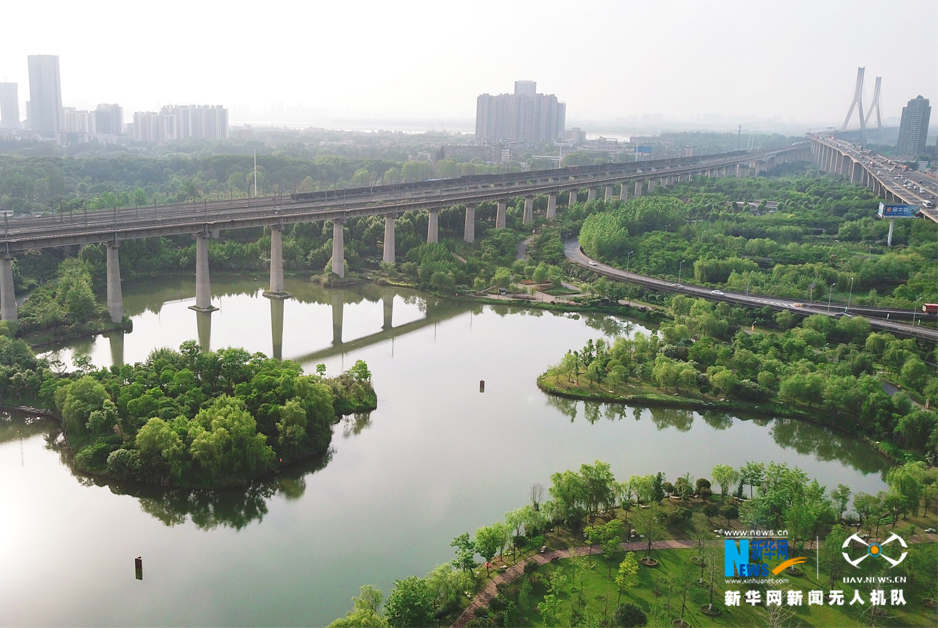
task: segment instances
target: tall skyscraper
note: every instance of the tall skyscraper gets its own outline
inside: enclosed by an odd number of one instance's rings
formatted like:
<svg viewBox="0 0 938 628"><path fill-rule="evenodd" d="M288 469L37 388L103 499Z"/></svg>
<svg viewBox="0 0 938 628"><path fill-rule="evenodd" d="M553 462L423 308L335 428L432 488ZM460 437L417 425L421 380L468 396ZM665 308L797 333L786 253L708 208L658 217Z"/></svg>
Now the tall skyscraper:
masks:
<svg viewBox="0 0 938 628"><path fill-rule="evenodd" d="M122 108L117 104L98 104L95 113L95 121L96 133L100 135L122 135L123 119Z"/></svg>
<svg viewBox="0 0 938 628"><path fill-rule="evenodd" d="M0 128L15 129L20 128L20 120L18 94L18 87L17 83L10 83L4 82L0 84Z"/></svg>
<svg viewBox="0 0 938 628"><path fill-rule="evenodd" d="M59 66L59 58L55 55L29 55L28 60L32 130L43 137L50 138L55 138L57 134L64 129Z"/></svg>
<svg viewBox="0 0 938 628"><path fill-rule="evenodd" d="M914 157L924 152L930 117L930 109L929 100L920 96L909 101L907 106L903 108L900 125L897 150L900 155Z"/></svg>
<svg viewBox="0 0 938 628"><path fill-rule="evenodd" d="M564 130L565 124L565 104L560 102L554 95L537 94L535 81L515 81L515 94L502 94L495 96L488 94L480 95L477 100L476 142L491 141L506 141L522 143L536 143L549 142L557 139Z"/></svg>

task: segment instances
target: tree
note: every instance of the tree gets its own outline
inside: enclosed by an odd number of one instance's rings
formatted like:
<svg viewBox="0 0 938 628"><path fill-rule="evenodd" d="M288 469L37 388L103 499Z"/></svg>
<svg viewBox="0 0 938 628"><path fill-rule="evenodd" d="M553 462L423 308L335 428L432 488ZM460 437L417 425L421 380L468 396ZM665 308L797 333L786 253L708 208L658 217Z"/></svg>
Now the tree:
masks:
<svg viewBox="0 0 938 628"><path fill-rule="evenodd" d="M721 493L725 498L727 488L734 486L739 479L739 475L731 466L723 464L716 464L712 470L712 474L714 481L720 485Z"/></svg>
<svg viewBox="0 0 938 628"><path fill-rule="evenodd" d="M837 488L831 491L831 496L837 508L838 517L837 518L838 522L842 520L843 514L846 510L849 503L851 492L850 488L843 484L838 484Z"/></svg>
<svg viewBox="0 0 938 628"><path fill-rule="evenodd" d="M753 488L761 485L765 476L765 465L762 463L748 462L740 469L740 478L742 482L750 487L750 498L752 498Z"/></svg>
<svg viewBox="0 0 938 628"><path fill-rule="evenodd" d="M632 628L646 625L648 620L647 616L640 608L633 604L630 603L617 606L613 614L613 625L625 628Z"/></svg>
<svg viewBox="0 0 938 628"><path fill-rule="evenodd" d="M385 605L385 615L388 625L393 628L403 628L428 627L437 625L434 613L432 594L425 580L415 576L412 576L402 580L396 580Z"/></svg>
<svg viewBox="0 0 938 628"><path fill-rule="evenodd" d="M352 598L353 608L345 616L328 624L327 628L383 628L389 625L387 620L381 616L379 611L383 595L381 590L369 585L365 585L360 588L360 596Z"/></svg>
<svg viewBox="0 0 938 628"><path fill-rule="evenodd" d="M600 542L609 567L609 575L611 578L612 557L619 548L624 530L624 525L622 521L618 519L612 519L603 526L600 535Z"/></svg>
<svg viewBox="0 0 938 628"><path fill-rule="evenodd" d="M638 563L633 552L628 552L623 560L619 565L615 583L618 589L617 606L621 598L622 594L637 583Z"/></svg>
<svg viewBox="0 0 938 628"><path fill-rule="evenodd" d="M504 535L503 524L498 523L491 526L480 527L476 530L475 537L475 550L486 559L486 576L489 572L489 564L501 546Z"/></svg>
<svg viewBox="0 0 938 628"><path fill-rule="evenodd" d="M477 566L474 559L475 551L475 543L470 538L468 533L463 533L455 538L451 543L451 547L456 548L456 557L452 562L453 566L464 571L470 571Z"/></svg>

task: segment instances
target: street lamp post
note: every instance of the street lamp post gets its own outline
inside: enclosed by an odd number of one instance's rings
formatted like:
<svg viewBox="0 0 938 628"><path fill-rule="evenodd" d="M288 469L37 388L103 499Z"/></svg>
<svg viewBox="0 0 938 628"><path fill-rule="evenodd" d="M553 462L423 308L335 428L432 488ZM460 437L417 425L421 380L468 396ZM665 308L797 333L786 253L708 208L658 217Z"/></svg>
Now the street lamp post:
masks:
<svg viewBox="0 0 938 628"><path fill-rule="evenodd" d="M848 298L848 302L845 308L844 312L847 312L849 308L852 296L852 288L854 280L854 277L850 277L850 290Z"/></svg>
<svg viewBox="0 0 938 628"><path fill-rule="evenodd" d="M685 260L681 260L679 266L679 279L678 283L680 284L681 282L682 266Z"/></svg>
<svg viewBox="0 0 938 628"><path fill-rule="evenodd" d="M812 303L813 299L813 290L816 286L816 282L812 282L809 287L809 304Z"/></svg>
<svg viewBox="0 0 938 628"><path fill-rule="evenodd" d="M833 286L837 284L836 283L832 283L829 290L829 298L828 302L827 311L830 312L831 299Z"/></svg>
<svg viewBox="0 0 938 628"><path fill-rule="evenodd" d="M630 266L630 257L633 252L634 254L634 251L630 251L628 252L627 263L627 272L629 272Z"/></svg>

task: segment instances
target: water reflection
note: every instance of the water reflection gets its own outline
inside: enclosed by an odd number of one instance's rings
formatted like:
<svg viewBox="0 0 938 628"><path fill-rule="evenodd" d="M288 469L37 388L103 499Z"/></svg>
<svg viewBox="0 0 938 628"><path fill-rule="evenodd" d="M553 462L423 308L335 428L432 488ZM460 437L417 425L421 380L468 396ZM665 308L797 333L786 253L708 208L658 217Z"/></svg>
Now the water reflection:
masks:
<svg viewBox="0 0 938 628"><path fill-rule="evenodd" d="M671 429L684 433L692 431L695 418L700 418L712 429L727 432L742 422L752 423L760 427L770 427L769 432L776 444L786 449L792 449L801 455L810 456L822 461L837 461L865 474L878 474L883 477L891 465L887 458L874 450L861 438L817 425L793 419L776 419L760 415L741 414L737 416L714 410L695 411L681 408L657 407L644 408L622 404L587 402L551 395L545 395L546 404L574 422L580 414L592 426L602 417L611 422L621 421L631 413L636 422L649 418L659 431Z"/></svg>
<svg viewBox="0 0 938 628"><path fill-rule="evenodd" d="M271 325L272 345L272 353L271 357L275 359L282 359L283 334L284 320L284 299L280 298L270 298Z"/></svg>
<svg viewBox="0 0 938 628"><path fill-rule="evenodd" d="M324 455L314 457L290 466L274 476L253 482L246 486L237 488L215 489L164 488L151 485L131 483L108 483L96 478L83 478L87 484L106 485L113 494L130 496L138 500L143 511L169 527L181 525L190 520L200 530L211 530L224 527L240 530L255 522L260 523L268 513L268 502L277 495L282 495L288 499L295 500L303 496L306 488L306 476L324 468L331 460L333 452L331 450Z"/></svg>

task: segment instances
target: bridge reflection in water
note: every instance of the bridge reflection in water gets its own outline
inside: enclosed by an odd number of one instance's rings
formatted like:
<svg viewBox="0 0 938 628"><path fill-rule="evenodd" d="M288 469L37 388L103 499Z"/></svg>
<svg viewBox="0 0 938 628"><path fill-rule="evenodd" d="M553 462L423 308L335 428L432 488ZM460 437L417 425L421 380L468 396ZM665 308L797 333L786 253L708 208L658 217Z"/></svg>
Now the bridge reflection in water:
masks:
<svg viewBox="0 0 938 628"><path fill-rule="evenodd" d="M407 299L399 289L369 284L356 286L354 291L346 289L333 289L295 284L290 286L295 295L286 299L269 299L270 331L270 349L264 352L276 359L289 359L303 364L319 361L389 340L393 342L396 338L454 317L466 310L455 302L424 295L416 297L422 318L394 326L394 299ZM285 315L295 299L300 305L327 304L331 309L332 336L330 345L304 353L284 355L284 339ZM367 302L376 304L381 301L380 327L378 331L349 339L344 337L345 306ZM195 311L194 336L203 352L223 348L212 344L212 321L215 311ZM165 305L172 303L189 303L191 299L172 299L164 292L158 290L142 303L128 298L133 309L127 314L133 316L149 311L159 314ZM124 347L125 341L123 332L108 333L111 363L118 366L125 363ZM245 294L245 290L225 290L219 281L220 292L212 294L216 298L230 295ZM256 331L260 333L260 321L253 321ZM356 315L356 322L361 323L361 313Z"/></svg>

